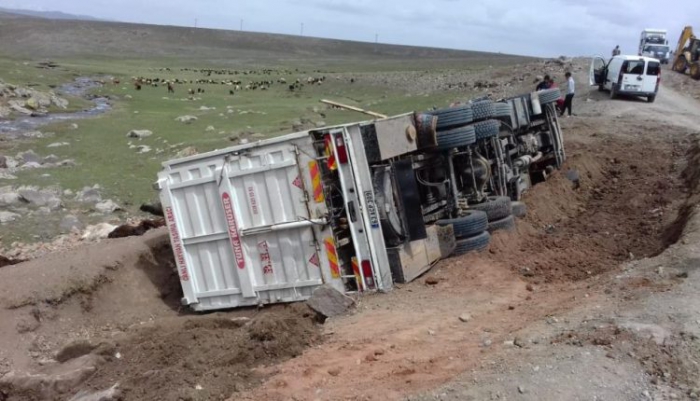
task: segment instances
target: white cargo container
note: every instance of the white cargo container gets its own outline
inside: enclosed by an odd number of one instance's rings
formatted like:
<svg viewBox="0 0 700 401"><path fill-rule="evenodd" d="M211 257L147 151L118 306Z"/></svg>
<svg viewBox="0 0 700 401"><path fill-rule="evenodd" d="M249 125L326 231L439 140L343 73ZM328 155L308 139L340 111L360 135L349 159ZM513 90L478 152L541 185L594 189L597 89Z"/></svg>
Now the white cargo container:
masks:
<svg viewBox="0 0 700 401"><path fill-rule="evenodd" d="M497 103L482 101L423 114L412 113L384 119L316 129L166 162L158 176L158 186L183 292L182 303L200 311L304 300L309 298L315 288L325 283L345 293L373 290L388 291L394 283L414 280L442 258L486 248L489 240L487 214L478 207L499 211L499 226L513 224L509 197L516 201L532 182L544 180L553 167L560 167L565 156L554 105L560 94L557 90L516 97Z"/></svg>
<svg viewBox="0 0 700 401"><path fill-rule="evenodd" d="M326 131L336 145L342 143L345 153L339 171L342 196L353 216L349 221L357 266L353 275L342 274L346 266L338 252L339 244L333 234L321 179L320 163L324 163L328 156L318 156L314 135L307 131L167 162L159 174L158 185L184 295L183 302L198 311L308 299L315 287L327 282L342 291L346 291L344 281L351 279L359 282L356 287L389 290L392 284L386 249L376 245L381 238L369 168L365 159L360 130L361 123L336 127ZM408 117L400 117L406 124L410 124ZM390 124L398 119L389 119L383 124ZM353 152L353 146L359 146L360 152Z"/></svg>

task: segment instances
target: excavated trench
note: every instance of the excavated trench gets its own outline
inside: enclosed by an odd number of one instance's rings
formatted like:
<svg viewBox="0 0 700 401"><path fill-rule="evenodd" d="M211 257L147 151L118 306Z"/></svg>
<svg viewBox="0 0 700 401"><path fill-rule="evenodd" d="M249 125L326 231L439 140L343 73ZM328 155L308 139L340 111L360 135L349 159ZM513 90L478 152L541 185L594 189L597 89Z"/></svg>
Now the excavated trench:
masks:
<svg viewBox="0 0 700 401"><path fill-rule="evenodd" d="M591 141L570 140L567 144L569 156L565 167L551 176L546 183L535 186L524 198L529 209L527 217L519 221L516 232L497 234L492 241L489 257L496 261L506 263L529 280L537 282L550 282L580 280L618 268L623 262L657 255L678 240L698 200L694 195L700 179L699 156L700 152L697 140L691 141L682 137L675 141L618 139L611 136L603 140Z"/></svg>

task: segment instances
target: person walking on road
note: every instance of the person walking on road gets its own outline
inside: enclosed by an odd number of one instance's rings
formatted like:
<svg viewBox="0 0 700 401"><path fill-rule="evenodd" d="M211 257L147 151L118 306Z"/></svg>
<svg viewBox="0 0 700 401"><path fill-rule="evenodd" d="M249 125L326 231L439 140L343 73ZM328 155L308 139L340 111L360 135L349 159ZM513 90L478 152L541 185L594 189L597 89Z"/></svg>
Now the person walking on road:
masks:
<svg viewBox="0 0 700 401"><path fill-rule="evenodd" d="M568 108L568 117L572 117L572 103L575 92L575 83L571 73L566 71L565 77L567 78L567 93L564 100L564 104L560 115L563 116Z"/></svg>
<svg viewBox="0 0 700 401"><path fill-rule="evenodd" d="M621 51L618 44L614 49L613 48L612 55L613 57L621 54Z"/></svg>

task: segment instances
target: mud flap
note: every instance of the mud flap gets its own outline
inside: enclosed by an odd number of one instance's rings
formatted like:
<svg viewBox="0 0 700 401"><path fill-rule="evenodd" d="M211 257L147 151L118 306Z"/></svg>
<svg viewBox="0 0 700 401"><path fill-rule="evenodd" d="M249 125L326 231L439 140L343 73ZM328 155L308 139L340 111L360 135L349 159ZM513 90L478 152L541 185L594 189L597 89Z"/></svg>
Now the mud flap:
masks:
<svg viewBox="0 0 700 401"><path fill-rule="evenodd" d="M421 201L418 186L412 164L412 160L402 160L393 163L394 173L397 188L404 213L403 217L409 240L413 241L416 240L425 239L427 235L423 219L418 217L422 215Z"/></svg>

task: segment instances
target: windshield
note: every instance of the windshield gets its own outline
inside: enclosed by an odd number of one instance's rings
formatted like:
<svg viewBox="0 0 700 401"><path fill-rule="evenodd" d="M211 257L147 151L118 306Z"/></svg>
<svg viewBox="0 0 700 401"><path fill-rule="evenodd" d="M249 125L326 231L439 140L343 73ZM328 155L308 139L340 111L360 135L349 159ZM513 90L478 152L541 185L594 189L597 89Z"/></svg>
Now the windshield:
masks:
<svg viewBox="0 0 700 401"><path fill-rule="evenodd" d="M645 52L653 52L655 53L659 52L663 53L668 52L668 47L664 46L646 46L644 49Z"/></svg>

